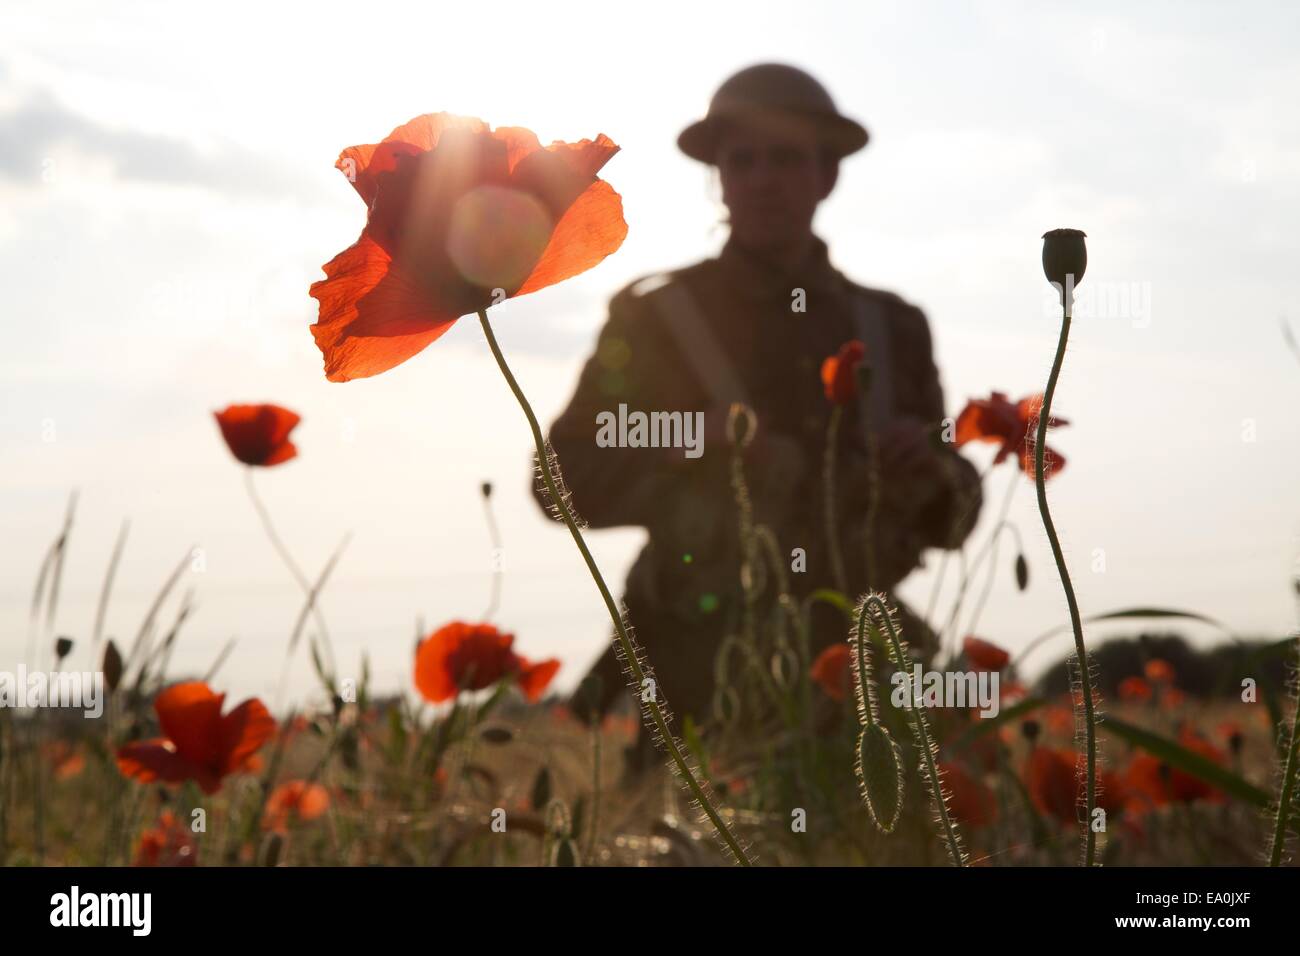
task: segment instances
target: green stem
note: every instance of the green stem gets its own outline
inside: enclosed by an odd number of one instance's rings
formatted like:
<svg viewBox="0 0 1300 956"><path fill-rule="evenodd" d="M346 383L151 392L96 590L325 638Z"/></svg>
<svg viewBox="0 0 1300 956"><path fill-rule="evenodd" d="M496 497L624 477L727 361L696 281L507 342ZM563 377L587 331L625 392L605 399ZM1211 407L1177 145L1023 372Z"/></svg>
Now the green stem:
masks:
<svg viewBox="0 0 1300 956"><path fill-rule="evenodd" d="M823 505L826 536L835 588L844 594L848 594L847 576L841 551L838 532L838 517L836 512L835 475L838 433L844 410L839 404L833 406L827 428L823 467Z"/></svg>
<svg viewBox="0 0 1300 956"><path fill-rule="evenodd" d="M942 789L942 783L934 756L936 748L930 738L928 724L923 712L918 709L914 690L911 686L911 677L907 675L907 708L912 721L917 743L933 795L942 831L953 866L966 866L966 861L956 824L949 813ZM870 605L876 608L886 628L896 667L905 674L908 658L893 622L892 615L883 598L877 593L870 593L863 602L863 614Z"/></svg>
<svg viewBox="0 0 1300 956"><path fill-rule="evenodd" d="M1278 801L1277 812L1270 853L1269 867L1280 867L1287 834L1288 819L1292 804L1297 773L1297 766L1300 762L1300 695L1298 695L1290 735L1288 754Z"/></svg>
<svg viewBox="0 0 1300 956"><path fill-rule="evenodd" d="M1066 597L1074 637L1079 669L1084 722L1086 753L1086 783L1084 829L1084 866L1095 866L1096 850L1096 835L1092 825L1092 815L1096 805L1097 759L1095 704L1088 658L1083 636L1081 618L1076 597L1047 501L1045 478L1045 459L1046 439L1052 401L1064 358L1071 321L1068 301L1063 308L1063 319L1057 347L1038 419L1035 449L1035 481L1039 509Z"/></svg>
<svg viewBox="0 0 1300 956"><path fill-rule="evenodd" d="M600 593L615 628L617 638L634 682L638 688L643 687L644 671L640 659L624 624L618 607L589 550L573 515L560 492L551 468L545 440L532 408L513 375L498 344L485 311L478 310L481 327L498 366L526 417L534 440L543 481L556 510L569 531ZM750 861L743 848L723 820L683 755L657 699L653 697L647 703L652 721L673 763L718 834L738 863L748 866Z"/></svg>
<svg viewBox="0 0 1300 956"><path fill-rule="evenodd" d="M866 584L868 588L876 588L876 543L875 538L880 500L880 489L879 450L875 430L865 407L862 413L867 444L868 460L867 485L868 499L866 519L865 569L866 573Z"/></svg>
<svg viewBox="0 0 1300 956"><path fill-rule="evenodd" d="M857 663L858 686L856 692L863 726L873 725L876 721L876 715L872 706L871 689L868 682L870 674L865 645L868 639L866 631L866 619L868 615L868 602L864 602L860 609L856 629L854 647Z"/></svg>

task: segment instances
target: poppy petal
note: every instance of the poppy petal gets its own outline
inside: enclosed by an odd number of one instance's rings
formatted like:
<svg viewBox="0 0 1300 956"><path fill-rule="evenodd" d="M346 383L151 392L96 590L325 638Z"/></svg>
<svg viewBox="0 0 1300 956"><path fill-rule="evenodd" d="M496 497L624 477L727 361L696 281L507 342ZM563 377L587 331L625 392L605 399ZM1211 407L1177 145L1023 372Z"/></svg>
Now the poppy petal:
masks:
<svg viewBox="0 0 1300 956"><path fill-rule="evenodd" d="M418 116L393 130L381 143L349 147L342 151L335 165L349 177L358 193L368 206L375 200L380 176L397 168L398 156L416 154L432 150L446 129L465 129L475 132L486 132L489 126L477 118L441 112Z"/></svg>
<svg viewBox="0 0 1300 956"><path fill-rule="evenodd" d="M372 376L388 370L419 353L449 328L457 316L440 316L434 313L414 283L405 278L401 272L391 268L392 258L365 232L357 242L324 266L327 278L314 283L308 292L320 302L318 321L310 329L324 357L326 377L333 382Z"/></svg>
<svg viewBox="0 0 1300 956"><path fill-rule="evenodd" d="M525 696L531 703L539 700L543 694L560 667L560 661L556 659L550 659L534 664L520 658L521 668L518 679L519 685Z"/></svg>
<svg viewBox="0 0 1300 956"><path fill-rule="evenodd" d="M154 705L164 735L174 744L176 751L192 763L203 766L214 766L221 751L220 735L221 711L224 701L224 694L216 694L204 683L195 681L178 684L168 688L157 695Z"/></svg>
<svg viewBox="0 0 1300 956"><path fill-rule="evenodd" d="M257 466L269 466L282 463L296 457L297 449L287 438L301 420L300 416L286 408L269 404L249 404L245 405L232 405L214 414L227 446L236 459L246 464Z"/></svg>
<svg viewBox="0 0 1300 956"><path fill-rule="evenodd" d="M220 787L220 780L213 772L189 760L177 751L168 740L160 738L130 743L118 749L116 762L120 772L125 776L146 782L180 783L193 778L206 793L215 793Z"/></svg>
<svg viewBox="0 0 1300 956"><path fill-rule="evenodd" d="M440 703L455 696L458 688L448 666L448 658L461 641L463 626L449 625L432 634L420 643L417 649L414 676L417 689L425 699L433 703Z"/></svg>
<svg viewBox="0 0 1300 956"><path fill-rule="evenodd" d="M222 755L222 770L226 773L237 772L245 767L250 759L275 732L276 723L265 706L259 699L253 698L242 703L221 720L219 743Z"/></svg>
<svg viewBox="0 0 1300 956"><path fill-rule="evenodd" d="M606 182L599 179L578 196L559 220L541 257L521 286L514 292L515 296L525 295L558 283L593 268L622 245L629 230L624 219L621 196Z"/></svg>

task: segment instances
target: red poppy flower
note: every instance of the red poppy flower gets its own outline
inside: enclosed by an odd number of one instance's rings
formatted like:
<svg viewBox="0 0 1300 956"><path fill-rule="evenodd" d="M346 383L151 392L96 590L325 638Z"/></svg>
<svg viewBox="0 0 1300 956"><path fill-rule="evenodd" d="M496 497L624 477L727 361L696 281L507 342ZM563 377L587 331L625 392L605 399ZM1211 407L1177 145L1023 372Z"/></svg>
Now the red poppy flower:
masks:
<svg viewBox="0 0 1300 956"><path fill-rule="evenodd" d="M142 833L134 860L134 865L140 867L161 867L192 866L196 864L195 842L192 832L169 810L163 810L156 827Z"/></svg>
<svg viewBox="0 0 1300 956"><path fill-rule="evenodd" d="M533 131L516 127L491 128L480 119L443 113L421 115L394 130L382 143L345 148L335 165L347 175L368 208L367 222L358 241L324 266L326 278L313 284L309 293L319 301L319 317L312 330L331 382L381 374L414 356L445 332L456 319L505 298L531 293L584 272L618 249L627 233L620 196L596 174L620 148L608 137L542 146Z"/></svg>
<svg viewBox="0 0 1300 956"><path fill-rule="evenodd" d="M1077 761L1075 752L1071 750L1037 747L1030 753L1025 772L1025 782L1032 802L1039 812L1064 822L1075 822L1078 818L1078 798L1080 789L1076 766Z"/></svg>
<svg viewBox="0 0 1300 956"><path fill-rule="evenodd" d="M302 780L292 780L277 786L267 798L262 824L265 829L284 830L291 821L309 821L320 817L328 810L330 803L329 793L323 786Z"/></svg>
<svg viewBox="0 0 1300 956"><path fill-rule="evenodd" d="M994 794L982 781L973 776L961 765L956 763L939 762L943 786L949 794L948 805L950 814L960 823L971 828L989 825L997 820L997 806Z"/></svg>
<svg viewBox="0 0 1300 956"><path fill-rule="evenodd" d="M297 449L287 438L301 420L299 415L287 409L271 404L232 405L214 415L227 445L236 459L251 466L269 467L283 463L296 457Z"/></svg>
<svg viewBox="0 0 1300 956"><path fill-rule="evenodd" d="M225 694L216 694L203 682L189 682L173 686L157 695L154 705L164 737L127 744L117 750L117 762L120 772L145 782L178 783L193 778L207 794L216 793L226 775L248 769L257 751L276 730L275 722L261 701L255 698L245 701L225 716L221 714Z"/></svg>
<svg viewBox="0 0 1300 956"><path fill-rule="evenodd" d="M1161 696L1160 705L1162 709L1168 711L1175 711L1185 706L1187 699L1187 695L1181 690L1175 687L1166 688Z"/></svg>
<svg viewBox="0 0 1300 956"><path fill-rule="evenodd" d="M1151 685L1145 678L1138 676L1129 676L1120 681L1118 688L1118 694L1121 700L1145 702L1151 699L1153 692Z"/></svg>
<svg viewBox="0 0 1300 956"><path fill-rule="evenodd" d="M852 676L851 649L847 643L838 643L825 648L815 660L810 670L811 677L832 700L841 701L848 696L852 688Z"/></svg>
<svg viewBox="0 0 1300 956"><path fill-rule="evenodd" d="M1006 651L994 644L973 636L969 636L964 639L963 650L968 660L975 669L981 671L1001 671L1010 662L1010 655Z"/></svg>
<svg viewBox="0 0 1300 956"><path fill-rule="evenodd" d="M1031 478L1035 477L1034 445L1042 396L1030 396L1013 403L1003 393L994 391L988 400L970 399L957 418L955 440L958 447L972 441L1001 443L993 463L999 464L1013 453L1019 455L1022 469ZM1049 447L1045 449L1045 477L1049 478L1064 468L1065 458ZM1048 421L1049 428L1067 425L1067 420L1051 417Z"/></svg>
<svg viewBox="0 0 1300 956"><path fill-rule="evenodd" d="M1076 720L1074 712L1069 706L1053 705L1046 709L1044 716L1045 722L1049 731L1058 734L1073 734L1076 726Z"/></svg>
<svg viewBox="0 0 1300 956"><path fill-rule="evenodd" d="M835 405L849 405L857 396L859 391L856 370L865 358L866 350L864 343L858 340L852 340L842 345L836 355L827 357L821 366L821 376L827 399Z"/></svg>
<svg viewBox="0 0 1300 956"><path fill-rule="evenodd" d="M559 660L551 659L534 664L513 652L514 635L500 632L493 625L452 622L431 634L420 643L416 651L415 684L421 695L431 702L438 703L451 699L461 690L479 690L493 685L506 676L514 676L529 701L539 700L560 666Z"/></svg>
<svg viewBox="0 0 1300 956"><path fill-rule="evenodd" d="M42 749L53 765L53 774L55 779L61 781L77 777L85 768L85 757L75 745L66 741L59 740L48 743Z"/></svg>
<svg viewBox="0 0 1300 956"><path fill-rule="evenodd" d="M1154 658L1146 662L1144 669L1147 679L1155 684L1171 684L1174 679L1174 673L1171 665L1163 659Z"/></svg>

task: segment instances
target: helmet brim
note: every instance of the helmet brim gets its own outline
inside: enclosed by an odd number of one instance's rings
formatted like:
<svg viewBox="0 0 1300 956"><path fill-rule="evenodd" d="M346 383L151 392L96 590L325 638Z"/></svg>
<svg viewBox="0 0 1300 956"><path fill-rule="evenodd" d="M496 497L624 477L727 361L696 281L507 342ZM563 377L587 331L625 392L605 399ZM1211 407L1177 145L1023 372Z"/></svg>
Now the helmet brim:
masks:
<svg viewBox="0 0 1300 956"><path fill-rule="evenodd" d="M865 127L849 118L837 115L798 113L783 111L764 111L741 114L719 115L712 114L687 126L679 135L677 143L684 154L703 163L715 164L717 143L722 130L732 124L782 132L806 131L811 125L818 140L830 149L835 158L841 159L865 147L869 141L869 134Z"/></svg>

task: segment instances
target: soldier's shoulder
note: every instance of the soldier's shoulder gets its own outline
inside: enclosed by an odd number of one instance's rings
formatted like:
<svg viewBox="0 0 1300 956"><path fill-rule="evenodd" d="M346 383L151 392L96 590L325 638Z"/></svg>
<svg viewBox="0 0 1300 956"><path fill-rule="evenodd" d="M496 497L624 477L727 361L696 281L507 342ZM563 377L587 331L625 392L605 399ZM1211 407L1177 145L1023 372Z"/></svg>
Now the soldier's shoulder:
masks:
<svg viewBox="0 0 1300 956"><path fill-rule="evenodd" d="M624 285L612 299L625 301L645 299L660 289L673 283L690 283L706 274L713 260L705 260L696 263L673 269L662 270L645 274Z"/></svg>
<svg viewBox="0 0 1300 956"><path fill-rule="evenodd" d="M646 308L653 300L657 292L673 284L689 286L706 275L712 260L705 260L700 262L673 269L663 270L642 275L626 284L611 297L610 304L611 315L635 316L654 312Z"/></svg>
<svg viewBox="0 0 1300 956"><path fill-rule="evenodd" d="M845 277L851 293L883 306L890 313L905 317L913 321L918 318L924 322L925 318L924 311L918 306L893 291L863 285Z"/></svg>

